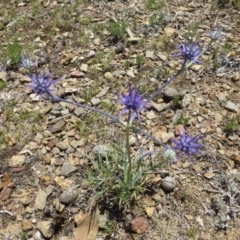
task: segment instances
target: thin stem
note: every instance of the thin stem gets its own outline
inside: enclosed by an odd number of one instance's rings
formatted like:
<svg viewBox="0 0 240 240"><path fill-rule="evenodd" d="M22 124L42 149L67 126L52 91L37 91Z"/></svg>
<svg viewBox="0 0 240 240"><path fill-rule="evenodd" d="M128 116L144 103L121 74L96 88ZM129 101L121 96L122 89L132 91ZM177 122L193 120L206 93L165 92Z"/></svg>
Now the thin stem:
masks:
<svg viewBox="0 0 240 240"><path fill-rule="evenodd" d="M53 95L53 94L49 92L50 93L48 93L50 97L51 97L53 101L59 101L67 103L74 105L75 105L82 108L91 110L99 113L106 116L107 117L115 121L113 122L115 123L119 123L123 125L124 126L126 125L118 118L108 113L97 108L92 107L84 104L82 104L68 100L64 99L58 97Z"/></svg>
<svg viewBox="0 0 240 240"><path fill-rule="evenodd" d="M173 76L168 79L166 83L165 83L155 92L148 98L147 103L148 103L153 99L168 85L175 79L176 79L178 75L179 75L184 71L186 63L186 59L182 65L181 69Z"/></svg>
<svg viewBox="0 0 240 240"><path fill-rule="evenodd" d="M154 137L150 134L140 129L133 126L131 126L131 128L133 131L134 132L144 136L147 136L148 137L158 144L165 148L167 148L167 145L166 145Z"/></svg>
<svg viewBox="0 0 240 240"><path fill-rule="evenodd" d="M128 161L127 178L127 183L128 185L132 185L132 176L131 174L132 170L132 166L130 150L130 139L129 137L130 133L130 129L131 125L130 127L131 114L131 110L129 110L127 123L126 128L126 148Z"/></svg>

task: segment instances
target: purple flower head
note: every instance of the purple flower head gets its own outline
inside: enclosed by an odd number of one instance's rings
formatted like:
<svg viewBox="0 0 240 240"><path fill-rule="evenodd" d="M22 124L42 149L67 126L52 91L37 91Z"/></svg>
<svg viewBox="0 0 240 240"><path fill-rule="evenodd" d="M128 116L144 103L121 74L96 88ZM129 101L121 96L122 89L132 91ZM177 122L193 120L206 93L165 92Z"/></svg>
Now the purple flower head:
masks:
<svg viewBox="0 0 240 240"><path fill-rule="evenodd" d="M20 61L19 66L25 68L32 68L36 66L37 64L30 58L29 54L25 53L27 54L23 54Z"/></svg>
<svg viewBox="0 0 240 240"><path fill-rule="evenodd" d="M50 81L51 77L51 75L46 73L47 72L43 71L39 74L36 70L35 73L31 75L27 74L27 76L31 79L32 83L27 86L32 89L36 94L40 96L40 100L41 100L43 95L46 94L52 97L52 92L56 90L50 88L55 83L61 80L62 79L57 79L53 81Z"/></svg>
<svg viewBox="0 0 240 240"><path fill-rule="evenodd" d="M184 62L191 61L195 63L199 63L201 62L196 59L198 58L200 53L201 53L201 49L198 42L193 42L189 43L185 43L183 44L179 47L178 48L180 52L181 53L175 54L172 56L178 57L182 57L184 60Z"/></svg>
<svg viewBox="0 0 240 240"><path fill-rule="evenodd" d="M200 136L196 136L194 137L186 134L184 128L182 128L182 130L180 134L180 138L179 140L173 139L170 140L176 145L172 148L175 150L179 152L180 153L179 158L181 158L183 153L187 155L192 162L194 162L194 161L191 156L193 154L198 154L199 152L199 148L203 148L204 146L198 142L202 137Z"/></svg>
<svg viewBox="0 0 240 240"><path fill-rule="evenodd" d="M145 110L144 108L147 104L143 99L144 94L140 95L139 94L139 85L136 89L129 87L129 91L127 95L123 94L119 96L118 103L124 105L124 109L120 112L120 115L128 111L128 112L133 111L136 115L138 117L139 121L141 121L140 118L139 113L141 110Z"/></svg>

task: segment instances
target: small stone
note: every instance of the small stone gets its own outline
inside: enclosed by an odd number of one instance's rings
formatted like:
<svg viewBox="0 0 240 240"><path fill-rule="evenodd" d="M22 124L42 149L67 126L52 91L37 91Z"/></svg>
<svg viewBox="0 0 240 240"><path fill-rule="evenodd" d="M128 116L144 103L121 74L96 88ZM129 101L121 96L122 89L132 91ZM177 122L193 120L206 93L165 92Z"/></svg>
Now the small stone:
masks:
<svg viewBox="0 0 240 240"><path fill-rule="evenodd" d="M80 68L81 71L86 72L88 71L88 65L86 64L82 64Z"/></svg>
<svg viewBox="0 0 240 240"><path fill-rule="evenodd" d="M39 188L35 201L34 208L39 210L43 210L45 208L48 195L47 193L40 189Z"/></svg>
<svg viewBox="0 0 240 240"><path fill-rule="evenodd" d="M236 179L239 183L240 181L240 172L238 172L235 176Z"/></svg>
<svg viewBox="0 0 240 240"><path fill-rule="evenodd" d="M83 108L78 107L74 110L74 114L78 117L82 115L85 111Z"/></svg>
<svg viewBox="0 0 240 240"><path fill-rule="evenodd" d="M164 110L168 105L169 104L163 103L159 103L159 104L152 101L150 103L153 108L157 111L160 112Z"/></svg>
<svg viewBox="0 0 240 240"><path fill-rule="evenodd" d="M142 217L138 217L130 221L128 227L129 225L129 230L132 232L136 233L140 235L144 234L149 228L149 224L146 218Z"/></svg>
<svg viewBox="0 0 240 240"><path fill-rule="evenodd" d="M192 221L193 220L193 216L191 215L185 215L185 217L188 221Z"/></svg>
<svg viewBox="0 0 240 240"><path fill-rule="evenodd" d="M164 191L168 192L172 191L175 187L176 186L176 182L174 178L170 176L168 176L164 178L161 183L161 187Z"/></svg>
<svg viewBox="0 0 240 240"><path fill-rule="evenodd" d="M114 78L113 74L110 72L106 72L104 75L104 77L108 80L113 80Z"/></svg>
<svg viewBox="0 0 240 240"><path fill-rule="evenodd" d="M152 51L148 50L147 52L146 50L146 58L150 58L153 59L154 57L154 51Z"/></svg>
<svg viewBox="0 0 240 240"><path fill-rule="evenodd" d="M214 177L216 175L212 172L208 172L204 174L204 177L208 179L210 179Z"/></svg>
<svg viewBox="0 0 240 240"><path fill-rule="evenodd" d="M149 120L155 119L156 117L155 113L153 111L149 111L149 113L148 111L146 115Z"/></svg>
<svg viewBox="0 0 240 240"><path fill-rule="evenodd" d="M0 80L4 81L5 83L7 80L7 72L0 72Z"/></svg>
<svg viewBox="0 0 240 240"><path fill-rule="evenodd" d="M37 223L37 227L38 229L45 238L51 238L54 233L55 228L55 224L51 221L41 221Z"/></svg>
<svg viewBox="0 0 240 240"><path fill-rule="evenodd" d="M127 76L131 77L129 78L134 78L135 76L133 71L131 70L127 70L126 75L127 73Z"/></svg>
<svg viewBox="0 0 240 240"><path fill-rule="evenodd" d="M52 148L51 152L54 156L55 155L60 153L60 151L57 147L53 147L55 148Z"/></svg>
<svg viewBox="0 0 240 240"><path fill-rule="evenodd" d="M164 96L165 97L169 99L173 99L175 97L179 95L178 91L175 89L168 87L166 88L165 88L163 92Z"/></svg>
<svg viewBox="0 0 240 240"><path fill-rule="evenodd" d="M75 149L79 147L84 145L85 141L86 140L83 139L79 140L74 140L70 142L71 147L73 147Z"/></svg>
<svg viewBox="0 0 240 240"><path fill-rule="evenodd" d="M20 167L24 164L25 160L25 156L23 155L16 155L12 157L9 161L9 167Z"/></svg>
<svg viewBox="0 0 240 240"><path fill-rule="evenodd" d="M127 39L127 41L132 43L136 43L142 39L138 37L131 37Z"/></svg>
<svg viewBox="0 0 240 240"><path fill-rule="evenodd" d="M65 109L61 111L61 115L64 115L69 114L69 110L67 109Z"/></svg>
<svg viewBox="0 0 240 240"><path fill-rule="evenodd" d="M166 61L167 59L167 57L161 53L157 53L159 54L157 55L161 60Z"/></svg>
<svg viewBox="0 0 240 240"><path fill-rule="evenodd" d="M99 215L99 226L100 228L105 229L107 224L107 216L105 215Z"/></svg>
<svg viewBox="0 0 240 240"><path fill-rule="evenodd" d="M202 65L198 64L194 64L191 68L193 71L198 72L202 67Z"/></svg>
<svg viewBox="0 0 240 240"><path fill-rule="evenodd" d="M22 230L24 231L28 231L32 229L33 227L32 221L28 219L23 219L22 222L21 227L22 225Z"/></svg>
<svg viewBox="0 0 240 240"><path fill-rule="evenodd" d="M91 58L95 56L96 54L96 52L92 50L91 49L87 56L87 58Z"/></svg>
<svg viewBox="0 0 240 240"><path fill-rule="evenodd" d="M100 104L101 100L98 98L92 98L91 100L91 104L94 106L96 106Z"/></svg>
<svg viewBox="0 0 240 240"><path fill-rule="evenodd" d="M238 108L237 105L230 101L227 101L226 106L225 104L225 108L229 110L234 112L238 112Z"/></svg>
<svg viewBox="0 0 240 240"><path fill-rule="evenodd" d="M64 179L61 177L55 177L54 181L55 181L58 186L60 186L62 191L66 191L65 190L72 187L75 183L75 181L70 179Z"/></svg>
<svg viewBox="0 0 240 240"><path fill-rule="evenodd" d="M52 126L51 130L50 128L51 133L57 133L63 131L63 129L66 124L66 122L62 120L61 120L57 122Z"/></svg>
<svg viewBox="0 0 240 240"><path fill-rule="evenodd" d="M220 113L216 113L214 114L215 120L218 124L219 123L222 121L223 117Z"/></svg>
<svg viewBox="0 0 240 240"><path fill-rule="evenodd" d="M232 79L233 81L237 81L240 80L240 73L239 72L235 72L233 75Z"/></svg>
<svg viewBox="0 0 240 240"><path fill-rule="evenodd" d="M13 190L12 188L4 188L1 192L0 196L0 200L3 201L7 200L10 196Z"/></svg>
<svg viewBox="0 0 240 240"><path fill-rule="evenodd" d="M96 98L99 98L105 96L109 89L109 87L103 87L103 88L96 96Z"/></svg>
<svg viewBox="0 0 240 240"><path fill-rule="evenodd" d="M67 176L77 170L77 167L76 167L70 163L66 162L68 163L65 163L62 165L60 174L63 176Z"/></svg>
<svg viewBox="0 0 240 240"><path fill-rule="evenodd" d="M62 212L64 210L65 206L64 204L61 204L59 199L58 198L54 200L53 204L57 212Z"/></svg>
<svg viewBox="0 0 240 240"><path fill-rule="evenodd" d="M174 34L175 30L174 28L166 27L165 26L164 31L167 36L172 36Z"/></svg>
<svg viewBox="0 0 240 240"><path fill-rule="evenodd" d="M68 146L63 142L58 142L57 144L56 142L56 147L63 151L67 150L68 148Z"/></svg>
<svg viewBox="0 0 240 240"><path fill-rule="evenodd" d="M80 192L80 190L76 187L72 187L66 190L60 195L59 199L62 204L69 204L73 202L75 200L76 200Z"/></svg>

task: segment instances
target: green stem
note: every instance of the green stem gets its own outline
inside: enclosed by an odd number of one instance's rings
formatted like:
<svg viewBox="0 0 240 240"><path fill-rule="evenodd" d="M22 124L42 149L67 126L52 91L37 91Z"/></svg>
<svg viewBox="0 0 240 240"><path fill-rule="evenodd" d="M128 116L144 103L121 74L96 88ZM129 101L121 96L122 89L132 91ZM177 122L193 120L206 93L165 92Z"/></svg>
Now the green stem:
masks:
<svg viewBox="0 0 240 240"><path fill-rule="evenodd" d="M132 170L132 166L130 150L130 137L129 139L130 131L130 127L131 129L130 124L131 114L131 110L129 110L128 117L128 119L126 127L126 147L128 163L127 175L127 179L126 182L128 185L132 185L132 176L131 174Z"/></svg>

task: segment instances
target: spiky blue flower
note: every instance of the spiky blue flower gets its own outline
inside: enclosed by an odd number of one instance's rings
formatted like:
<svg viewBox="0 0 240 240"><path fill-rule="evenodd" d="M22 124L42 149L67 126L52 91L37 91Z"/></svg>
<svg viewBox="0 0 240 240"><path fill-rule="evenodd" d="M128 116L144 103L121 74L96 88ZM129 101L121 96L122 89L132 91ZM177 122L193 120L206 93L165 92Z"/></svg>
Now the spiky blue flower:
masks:
<svg viewBox="0 0 240 240"><path fill-rule="evenodd" d="M201 49L198 42L193 42L189 43L185 43L183 44L179 47L178 48L180 52L181 53L175 54L172 56L178 57L182 57L184 60L184 62L190 61L196 63L200 63L200 61L198 61L198 58L201 52Z"/></svg>
<svg viewBox="0 0 240 240"><path fill-rule="evenodd" d="M183 154L186 154L193 163L194 161L191 156L193 154L198 154L199 152L199 148L203 148L204 146L198 142L202 137L200 136L196 136L194 137L186 134L184 128L180 135L180 139L179 140L173 139L170 140L176 145L172 148L175 150L179 152L179 158L181 158Z"/></svg>
<svg viewBox="0 0 240 240"><path fill-rule="evenodd" d="M144 109L147 103L143 98L145 94L140 95L139 92L139 86L135 89L130 86L129 89L128 94L123 94L119 96L118 103L124 105L124 107L120 114L121 115L126 112L132 113L131 112L131 111L135 113L138 118L139 121L141 121L140 119L139 112L142 110L146 110Z"/></svg>
<svg viewBox="0 0 240 240"><path fill-rule="evenodd" d="M25 53L27 54L23 54L20 61L19 66L25 68L32 68L36 66L37 65L36 62L35 62L30 58L29 54Z"/></svg>
<svg viewBox="0 0 240 240"><path fill-rule="evenodd" d="M43 95L47 95L51 97L53 96L52 92L55 91L55 90L51 88L52 85L57 82L61 80L62 79L57 79L53 81L51 81L51 75L46 73L44 70L39 74L36 70L34 74L31 75L29 74L26 75L31 79L32 83L27 86L30 88L38 95L40 96L40 100L42 99Z"/></svg>

